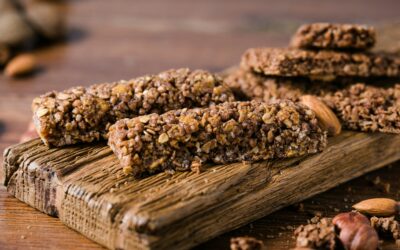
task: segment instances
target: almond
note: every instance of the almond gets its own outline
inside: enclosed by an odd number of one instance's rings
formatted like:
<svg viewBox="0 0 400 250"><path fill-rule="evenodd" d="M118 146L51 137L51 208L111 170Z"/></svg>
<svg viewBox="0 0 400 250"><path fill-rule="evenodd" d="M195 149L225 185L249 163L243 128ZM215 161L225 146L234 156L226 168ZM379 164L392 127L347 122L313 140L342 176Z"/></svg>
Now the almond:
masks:
<svg viewBox="0 0 400 250"><path fill-rule="evenodd" d="M395 201L395 200L387 198L375 198L371 199L368 199L360 202L354 205L353 204L353 208L362 213L364 213L373 216L391 216L395 215L400 212L399 211L400 203Z"/></svg>
<svg viewBox="0 0 400 250"><path fill-rule="evenodd" d="M10 77L14 77L31 73L35 70L36 66L36 61L35 57L31 54L22 54L17 56L10 60L5 69L5 74Z"/></svg>
<svg viewBox="0 0 400 250"><path fill-rule="evenodd" d="M310 95L305 95L300 98L300 103L301 103L311 109L315 113L320 125L323 129L328 131L328 135L333 136L340 134L341 130L341 125L338 118L328 106L317 98L316 96Z"/></svg>

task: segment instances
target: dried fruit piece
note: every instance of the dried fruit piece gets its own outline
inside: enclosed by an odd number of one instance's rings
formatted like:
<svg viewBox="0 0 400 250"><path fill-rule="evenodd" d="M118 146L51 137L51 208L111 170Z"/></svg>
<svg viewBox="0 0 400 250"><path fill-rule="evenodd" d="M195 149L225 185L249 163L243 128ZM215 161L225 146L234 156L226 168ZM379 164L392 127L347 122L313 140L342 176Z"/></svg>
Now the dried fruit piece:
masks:
<svg viewBox="0 0 400 250"><path fill-rule="evenodd" d="M331 109L321 101L315 96L309 95L305 95L300 97L300 103L301 103L309 108L314 111L323 129L327 130L329 135L334 136L340 134L341 130L341 125L338 119Z"/></svg>
<svg viewBox="0 0 400 250"><path fill-rule="evenodd" d="M5 69L5 74L10 77L14 77L23 75L31 73L35 70L36 66L36 61L35 57L31 54L22 54L17 56L10 60Z"/></svg>
<svg viewBox="0 0 400 250"><path fill-rule="evenodd" d="M244 237L239 237L231 238L230 242L230 246L231 250L260 250L262 249L264 245L262 241L255 239L257 238L251 237L246 236Z"/></svg>
<svg viewBox="0 0 400 250"><path fill-rule="evenodd" d="M374 199L370 199L364 200L354 205L353 204L353 208L362 213L364 213L373 216L391 216L395 215L399 213L400 203L395 201L396 200L385 198L372 198Z"/></svg>
<svg viewBox="0 0 400 250"><path fill-rule="evenodd" d="M367 217L359 213L355 212L351 212L347 213L343 213L336 215L333 219L333 223L340 230L339 237L344 247L349 250L376 250L378 246L379 239L376 231L371 227L370 222Z"/></svg>

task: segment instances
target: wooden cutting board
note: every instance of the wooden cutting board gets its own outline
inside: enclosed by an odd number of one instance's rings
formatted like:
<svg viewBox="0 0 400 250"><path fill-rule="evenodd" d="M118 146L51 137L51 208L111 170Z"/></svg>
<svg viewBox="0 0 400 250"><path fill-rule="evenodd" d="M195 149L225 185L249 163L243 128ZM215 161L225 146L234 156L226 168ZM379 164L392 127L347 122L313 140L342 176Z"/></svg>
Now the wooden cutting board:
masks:
<svg viewBox="0 0 400 250"><path fill-rule="evenodd" d="M10 147L4 151L3 182L9 192L22 201L52 216L57 216L62 222L93 240L111 249L186 249L233 229L267 215L283 207L300 201L338 185L351 179L400 159L400 135L376 133L358 133L345 131L339 137L329 138L329 146L321 153L307 157L261 162L253 164L237 163L228 165L212 166L202 173L183 172L170 175L163 173L138 180L123 174L116 158L105 144L76 146L57 149L49 149L38 139Z"/></svg>

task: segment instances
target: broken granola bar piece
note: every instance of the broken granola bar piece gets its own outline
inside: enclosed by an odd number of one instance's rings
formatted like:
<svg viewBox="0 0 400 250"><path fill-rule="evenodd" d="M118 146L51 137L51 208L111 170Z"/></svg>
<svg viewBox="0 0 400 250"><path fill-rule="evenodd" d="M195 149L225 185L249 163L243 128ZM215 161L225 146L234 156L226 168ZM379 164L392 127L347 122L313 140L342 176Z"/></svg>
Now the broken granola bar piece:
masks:
<svg viewBox="0 0 400 250"><path fill-rule="evenodd" d="M192 71L183 69L165 71L159 74L140 77L127 81L123 81L93 85L87 88L77 87L60 92L53 91L35 99L32 104L33 118L38 133L46 145L60 146L79 143L97 141L105 137L110 125L123 118L130 118L151 113L162 113L170 110L183 108L202 107L234 100L233 94L228 87L224 85L218 77L205 71L199 70Z"/></svg>
<svg viewBox="0 0 400 250"><path fill-rule="evenodd" d="M281 99L289 99L293 101L298 101L301 95L308 94L322 96L336 90L345 85L344 83L327 84L308 80L310 79L302 78L269 77L241 68L232 70L224 77L224 81L232 90L238 98L249 100L255 100L267 102L274 101Z"/></svg>
<svg viewBox="0 0 400 250"><path fill-rule="evenodd" d="M353 84L346 88L324 96L323 99L328 106L332 108L332 109L341 121L342 125L348 129L362 131L393 133L400 133L400 84L396 84L392 87L388 88L382 88L358 83L360 84Z"/></svg>
<svg viewBox="0 0 400 250"><path fill-rule="evenodd" d="M295 230L294 234L296 238L296 248L322 249L327 249L332 250L336 249L338 240L337 236L335 232L335 227L332 222L332 218L319 218L315 223L311 223L306 225L301 225Z"/></svg>
<svg viewBox="0 0 400 250"><path fill-rule="evenodd" d="M260 250L262 249L264 245L263 242L253 237L243 236L245 237L239 237L231 238L230 241L230 249L233 250Z"/></svg>
<svg viewBox="0 0 400 250"><path fill-rule="evenodd" d="M376 34L374 28L365 25L349 24L314 23L310 24L301 25L292 38L291 43L292 47L308 49L331 49L360 50L365 50L373 47L376 41Z"/></svg>
<svg viewBox="0 0 400 250"><path fill-rule="evenodd" d="M370 218L371 224L371 226L375 228L380 235L385 236L389 236L389 237L394 239L395 240L400 240L400 223L396 220L394 216L388 217L375 217L375 216Z"/></svg>
<svg viewBox="0 0 400 250"><path fill-rule="evenodd" d="M270 104L258 102L228 102L206 108L184 109L171 111L163 114L152 114L131 119L124 119L120 120L110 128L108 144L117 156L125 171L138 175L146 172L151 173L167 170L187 171L191 169L198 169L201 164L209 162L217 164L245 161L251 162L276 158L285 158L305 155L322 151L327 141L327 135L319 126L314 112L302 105L287 101Z"/></svg>
<svg viewBox="0 0 400 250"><path fill-rule="evenodd" d="M244 96L248 99L268 102L283 99L289 99L293 101L298 101L300 96L309 94L319 96L334 112L338 117L345 128L351 130L371 132L400 133L400 84L390 85L393 87L379 87L362 83L349 84L340 82L333 84L317 84L313 81L299 80L287 78L280 78L268 77L249 71L242 69L237 69L226 76L224 80L227 85L230 86L235 93L240 92L238 96Z"/></svg>
<svg viewBox="0 0 400 250"><path fill-rule="evenodd" d="M276 48L253 48L247 50L242 57L241 67L269 76L302 77L307 77L314 80L331 81L338 77L391 77L400 78L400 57L390 54L364 52L366 53L349 53L333 51L316 51L296 49Z"/></svg>

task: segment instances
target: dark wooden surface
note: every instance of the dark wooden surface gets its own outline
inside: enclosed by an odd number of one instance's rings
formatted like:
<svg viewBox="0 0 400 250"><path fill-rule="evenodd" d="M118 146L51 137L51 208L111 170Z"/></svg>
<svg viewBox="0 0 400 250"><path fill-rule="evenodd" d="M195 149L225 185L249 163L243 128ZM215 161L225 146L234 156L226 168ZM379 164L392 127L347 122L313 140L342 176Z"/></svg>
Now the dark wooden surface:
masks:
<svg viewBox="0 0 400 250"><path fill-rule="evenodd" d="M400 159L400 135L395 136L381 133L370 134L357 132L344 131L339 135L330 139L327 147L323 152L307 157L273 161L267 161L250 164L236 163L211 167L201 173L178 172L171 176L165 172L138 180L124 174L116 157L107 145L77 146L55 149L50 149L38 139L10 147L6 152L3 170L8 191L20 200L49 215L57 215L60 221L98 243L111 249L189 249L226 232L238 228L288 206L299 202L366 173L383 167ZM382 149L379 145L387 145L387 149Z"/></svg>
<svg viewBox="0 0 400 250"><path fill-rule="evenodd" d="M354 22L371 24L380 27L378 47L396 50L400 49L400 19L399 14L400 2L396 0L354 1L246 1L235 0L229 1L206 0L202 1L145 1L117 0L113 1L83 0L84 1L69 1L67 10L70 33L66 42L35 51L43 70L33 77L13 80L0 76L0 150L16 142L25 129L30 118L30 103L33 97L52 89L60 90L70 86L125 79L147 73L154 73L165 69L180 67L202 68L217 71L238 63L241 54L246 48L256 46L285 46L296 27L304 22L321 21ZM256 222L210 241L199 248L215 249L228 248L230 236L251 235L259 237L272 249L286 249L293 244L292 228L312 217L313 210L329 215L350 209L350 205L361 199L379 196L399 198L399 190L400 162L392 166L357 179L304 202L305 212L300 212L294 207L284 209ZM98 245L62 225L57 219L49 217L10 197L1 186L0 191L0 249L100 249ZM381 180L390 184L390 193L381 192L381 186L372 185L370 181L379 176ZM386 248L394 248L394 244Z"/></svg>

